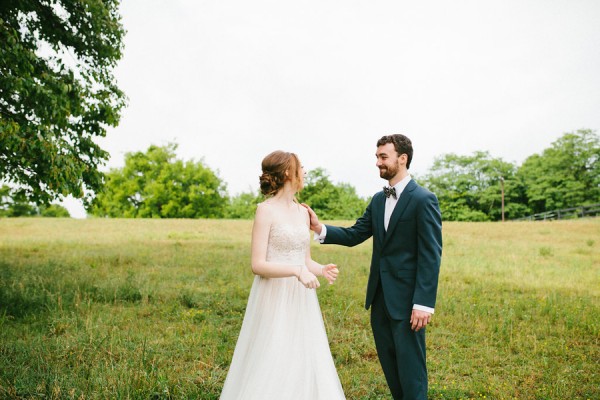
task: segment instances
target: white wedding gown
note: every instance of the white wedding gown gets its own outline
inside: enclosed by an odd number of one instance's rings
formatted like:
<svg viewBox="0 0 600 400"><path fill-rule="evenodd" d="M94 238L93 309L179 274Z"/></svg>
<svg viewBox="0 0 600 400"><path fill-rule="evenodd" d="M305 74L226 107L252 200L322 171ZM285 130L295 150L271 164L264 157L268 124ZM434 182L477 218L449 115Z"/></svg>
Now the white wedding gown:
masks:
<svg viewBox="0 0 600 400"><path fill-rule="evenodd" d="M332 358L315 289L306 289L296 277L280 278L263 278L256 275L251 290L243 323L220 399L228 400L333 400L345 398ZM304 264L307 249L310 244L310 234L306 225L298 225L278 223L271 227L266 260L286 264Z"/></svg>

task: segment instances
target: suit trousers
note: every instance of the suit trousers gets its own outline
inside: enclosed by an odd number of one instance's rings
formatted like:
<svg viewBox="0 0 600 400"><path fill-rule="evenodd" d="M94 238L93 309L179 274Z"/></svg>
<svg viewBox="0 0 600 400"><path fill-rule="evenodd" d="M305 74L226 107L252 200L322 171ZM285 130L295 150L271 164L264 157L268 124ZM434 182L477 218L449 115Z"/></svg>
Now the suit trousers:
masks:
<svg viewBox="0 0 600 400"><path fill-rule="evenodd" d="M371 324L379 360L394 400L426 400L428 387L426 362L425 329L415 332L411 329L410 318L401 320L395 320L391 318L387 309L381 284L379 284L371 307Z"/></svg>

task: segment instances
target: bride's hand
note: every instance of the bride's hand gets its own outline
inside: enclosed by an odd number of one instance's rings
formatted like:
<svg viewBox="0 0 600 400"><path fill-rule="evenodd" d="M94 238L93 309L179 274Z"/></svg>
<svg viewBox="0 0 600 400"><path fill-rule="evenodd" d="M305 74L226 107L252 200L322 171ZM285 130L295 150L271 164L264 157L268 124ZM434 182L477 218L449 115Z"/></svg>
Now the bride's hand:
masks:
<svg viewBox="0 0 600 400"><path fill-rule="evenodd" d="M336 264L328 264L322 267L322 273L323 277L325 277L329 283L329 284L333 284L334 282L337 278L339 271Z"/></svg>
<svg viewBox="0 0 600 400"><path fill-rule="evenodd" d="M298 280L307 288L311 289L315 289L319 287L321 285L320 284L317 278L314 274L310 272L306 266L302 266L300 272L298 276Z"/></svg>

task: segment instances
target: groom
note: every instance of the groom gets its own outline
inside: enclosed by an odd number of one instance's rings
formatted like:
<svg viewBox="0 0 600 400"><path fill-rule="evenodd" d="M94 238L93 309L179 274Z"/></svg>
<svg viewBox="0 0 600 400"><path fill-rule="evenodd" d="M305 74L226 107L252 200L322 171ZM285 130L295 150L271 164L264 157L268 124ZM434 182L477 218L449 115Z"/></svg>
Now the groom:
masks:
<svg viewBox="0 0 600 400"><path fill-rule="evenodd" d="M408 173L413 154L412 143L405 135L396 134L382 137L377 143L377 164L381 178L388 180L389 186L374 195L365 212L352 227L346 228L324 225L320 223L315 213L308 207L311 219L311 227L320 243L354 246L373 236L373 250L365 304L366 309L371 308L371 324L379 359L387 381L394 399L414 400L427 399L427 380L425 330L434 312L442 248L441 214L436 196L416 183Z"/></svg>

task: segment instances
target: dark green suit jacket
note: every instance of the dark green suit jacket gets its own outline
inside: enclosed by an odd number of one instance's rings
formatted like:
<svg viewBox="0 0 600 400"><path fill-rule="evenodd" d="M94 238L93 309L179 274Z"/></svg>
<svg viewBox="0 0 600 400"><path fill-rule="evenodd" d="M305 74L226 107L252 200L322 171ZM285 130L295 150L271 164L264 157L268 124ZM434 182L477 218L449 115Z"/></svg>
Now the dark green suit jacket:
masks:
<svg viewBox="0 0 600 400"><path fill-rule="evenodd" d="M442 249L441 214L436 196L411 180L401 194L391 216L387 232L384 228L385 195L381 191L375 194L365 212L352 227L344 228L327 225L327 232L324 243L354 246L373 236L373 250L365 306L369 310L377 288L381 283L387 308L392 318L398 320L410 318L414 304L435 308Z"/></svg>

